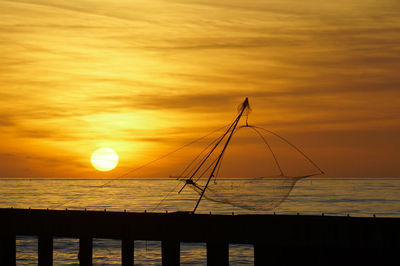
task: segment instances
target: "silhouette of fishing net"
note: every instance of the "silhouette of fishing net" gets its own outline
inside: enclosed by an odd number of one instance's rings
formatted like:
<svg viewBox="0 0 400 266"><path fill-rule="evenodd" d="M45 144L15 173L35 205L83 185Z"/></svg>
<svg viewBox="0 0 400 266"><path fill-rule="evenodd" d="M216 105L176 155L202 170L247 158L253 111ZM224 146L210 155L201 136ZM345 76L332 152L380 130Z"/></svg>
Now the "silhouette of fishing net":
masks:
<svg viewBox="0 0 400 266"><path fill-rule="evenodd" d="M238 114L231 124L208 133L199 139L193 140L168 153L159 156L145 164L137 167L119 177L158 178L173 177L180 181L174 189L167 193L155 208L175 208L175 202L180 200L170 198L172 191L185 192L185 199L189 204L196 199L196 193L200 195L194 208L193 212L195 212L202 198L215 202L222 203L248 210L269 211L278 207L289 195L298 180L308 177L324 173L309 157L285 138L269 130L249 124L248 119L251 110L247 97L244 102L238 106ZM165 142L169 145L173 145L174 143Z"/></svg>
<svg viewBox="0 0 400 266"><path fill-rule="evenodd" d="M298 148L284 138L273 132L256 126L249 125L246 118L246 125L239 125L239 121L242 115L248 115L251 110L247 100L238 108L240 113L236 120L228 130L208 144L185 168L176 178L183 182L179 194L185 187L189 187L199 194L200 198L196 206L195 211L202 197L215 202L223 203L249 210L269 211L279 206L289 195L298 180L308 177L324 173L317 165Z"/></svg>
<svg viewBox="0 0 400 266"><path fill-rule="evenodd" d="M216 180L210 184L205 192L204 197L208 200L220 203L228 204L237 207L248 210L269 211L273 210L279 206L289 195L296 183L296 182L302 178L288 177L278 177L274 178L250 178L246 180L241 179L236 180L224 179ZM205 185L196 184L196 186L190 186L200 195Z"/></svg>
<svg viewBox="0 0 400 266"><path fill-rule="evenodd" d="M251 110L247 97L244 102L238 106L238 114L231 124L212 131L194 141L191 134L185 135L181 133L178 143L171 141L163 141L163 145L175 146L177 144L182 144L167 153L162 153L157 156L157 151L162 152L166 147L160 148L159 142L156 149L147 152L156 158L128 170L121 168L125 172L119 174L105 183L90 190L91 192L109 185L116 180L123 178L157 178L174 177L180 181L175 188L167 193L153 209L157 209L173 191L179 190L178 194L188 187L192 189L186 195L186 201L190 202L197 196L196 192L200 195L193 211L194 213L203 197L211 201L222 203L245 209L267 211L275 209L287 198L297 182L301 179L316 175L323 174L322 170L298 148L281 136L263 128L248 124L248 116ZM77 196L54 206L58 208L76 200L82 196ZM172 200L161 207L175 207L182 204ZM198 127L196 133L205 129ZM240 119L245 116L245 123ZM170 140L177 140L176 136ZM147 153L140 153L141 157ZM180 173L175 169L181 169ZM145 157L140 159L146 161ZM191 152L194 156L190 156Z"/></svg>

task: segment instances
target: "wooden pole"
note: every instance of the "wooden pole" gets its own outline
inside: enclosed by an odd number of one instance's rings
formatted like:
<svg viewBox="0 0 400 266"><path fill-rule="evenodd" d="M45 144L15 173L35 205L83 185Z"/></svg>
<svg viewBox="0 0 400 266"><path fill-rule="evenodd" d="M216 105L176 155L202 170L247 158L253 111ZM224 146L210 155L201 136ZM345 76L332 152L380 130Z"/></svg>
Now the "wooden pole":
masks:
<svg viewBox="0 0 400 266"><path fill-rule="evenodd" d="M122 239L121 248L121 253L122 265L125 266L133 266L134 264L134 240L132 239Z"/></svg>
<svg viewBox="0 0 400 266"><path fill-rule="evenodd" d="M38 265L41 266L46 266L53 265L53 237L50 235L45 234L47 235L40 235L38 239Z"/></svg>
<svg viewBox="0 0 400 266"><path fill-rule="evenodd" d="M80 265L87 266L92 266L93 264L92 260L93 250L92 252L93 242L91 237L89 237L84 236L80 238L79 245L79 252L78 257L80 264Z"/></svg>
<svg viewBox="0 0 400 266"><path fill-rule="evenodd" d="M229 243L223 242L207 242L207 265L210 266L228 266L229 264Z"/></svg>
<svg viewBox="0 0 400 266"><path fill-rule="evenodd" d="M254 264L255 266L270 265L275 265L271 262L270 258L268 258L270 254L268 248L268 246L262 243L257 243L255 244L254 245Z"/></svg>
<svg viewBox="0 0 400 266"><path fill-rule="evenodd" d="M180 265L180 243L179 241L171 240L165 240L163 241L162 242L162 265L165 266L171 266Z"/></svg>
<svg viewBox="0 0 400 266"><path fill-rule="evenodd" d="M228 138L219 156L218 157L216 162L205 185L195 206L193 212L194 214L198 207L201 200L204 195L205 192L212 177L214 177L214 173L216 170L225 151L229 143L242 116L244 112L248 105L248 98L246 98L243 104L242 110L233 123L224 136L230 131L229 137Z"/></svg>
<svg viewBox="0 0 400 266"><path fill-rule="evenodd" d="M0 265L8 265L15 266L16 264L16 237L14 234L6 233L0 235Z"/></svg>

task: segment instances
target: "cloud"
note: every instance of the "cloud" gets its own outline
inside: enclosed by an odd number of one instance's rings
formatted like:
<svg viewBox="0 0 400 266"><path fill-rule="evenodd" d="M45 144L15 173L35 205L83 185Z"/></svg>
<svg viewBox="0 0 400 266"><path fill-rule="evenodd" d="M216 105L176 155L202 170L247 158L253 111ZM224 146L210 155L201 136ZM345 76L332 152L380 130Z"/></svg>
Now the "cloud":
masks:
<svg viewBox="0 0 400 266"><path fill-rule="evenodd" d="M0 114L0 127L11 127L16 125L13 117L9 115L4 114Z"/></svg>
<svg viewBox="0 0 400 266"><path fill-rule="evenodd" d="M46 0L0 1L2 16L0 20L0 48L3 52L0 61L0 126L3 139L13 137L8 147L12 150L29 141L41 147L61 147L71 149L93 143L98 139L120 140L126 144L132 142L167 144L185 140L229 119L236 114L236 107L247 96L255 109L250 119L258 124L293 132L308 131L316 127L318 132L333 131L376 130L397 132L399 122L400 84L398 72L400 68L399 1L379 0L323 2L315 0L300 3L295 1L256 1L246 2L239 0L205 1L98 1L77 0L62 3Z"/></svg>
<svg viewBox="0 0 400 266"><path fill-rule="evenodd" d="M96 97L96 100L108 102L109 101L118 103L119 107L126 107L138 110L146 109L157 110L169 109L184 110L191 112L203 112L206 110L210 110L210 112L224 112L222 107L228 105L229 103L234 104L239 103L245 98L235 94L220 93L210 94L200 94L189 94L167 95L140 94L133 97L119 96L114 96L108 97L106 96Z"/></svg>
<svg viewBox="0 0 400 266"><path fill-rule="evenodd" d="M29 161L30 162L34 161L38 161L45 164L49 167L66 167L64 166L73 167L84 167L87 165L80 163L82 162L76 161L76 157L63 155L55 157L50 157L37 154L17 153L0 153L0 158L6 158L11 159L15 162L22 163Z"/></svg>

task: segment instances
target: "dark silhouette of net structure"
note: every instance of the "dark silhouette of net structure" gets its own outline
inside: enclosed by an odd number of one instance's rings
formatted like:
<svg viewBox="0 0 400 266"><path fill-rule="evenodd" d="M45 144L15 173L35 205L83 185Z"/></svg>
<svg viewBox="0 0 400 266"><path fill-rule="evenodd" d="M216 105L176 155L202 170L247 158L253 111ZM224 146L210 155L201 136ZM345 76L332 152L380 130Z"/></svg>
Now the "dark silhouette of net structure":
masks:
<svg viewBox="0 0 400 266"><path fill-rule="evenodd" d="M238 108L238 115L234 120L220 136L213 140L194 158L176 178L183 183L178 193L180 193L187 187L192 189L200 195L192 213L196 211L203 198L216 202L222 203L249 210L270 211L279 206L289 195L297 181L304 178L319 175L324 173L304 152L283 137L269 130L248 123L248 117L251 111L248 97ZM242 118L245 118L245 125L240 125ZM282 147L278 153L274 148L278 146ZM297 159L293 160L293 153ZM244 177L243 172L247 173Z"/></svg>
<svg viewBox="0 0 400 266"><path fill-rule="evenodd" d="M297 182L304 178L319 175L324 173L305 153L286 139L272 131L255 125L249 124L248 120L251 110L248 98L237 107L238 114L229 125L216 129L197 139L193 140L132 169L93 188L86 193L87 194L107 186L119 179L136 177L141 178L165 177L167 173L173 173L181 169L177 174L169 175L180 181L152 210L158 209L164 201L173 192L178 190L178 195L186 188L191 188L199 197L192 212L196 211L203 198L215 202L227 204L243 209L258 211L271 211L278 207L287 198ZM58 208L75 201L83 195L82 194L55 205L53 208ZM151 170L142 174L141 170ZM190 152L195 158L190 158ZM163 161L168 158L168 162Z"/></svg>

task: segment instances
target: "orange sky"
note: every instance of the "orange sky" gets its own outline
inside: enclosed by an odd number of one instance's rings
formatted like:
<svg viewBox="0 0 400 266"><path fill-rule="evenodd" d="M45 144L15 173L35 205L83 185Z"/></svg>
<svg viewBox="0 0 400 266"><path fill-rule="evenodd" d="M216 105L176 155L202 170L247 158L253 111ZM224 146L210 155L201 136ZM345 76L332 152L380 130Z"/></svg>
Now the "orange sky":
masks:
<svg viewBox="0 0 400 266"><path fill-rule="evenodd" d="M269 0L250 1L228 0L213 1L209 0L86 0L54 1L46 0L0 1L0 177L104 177L120 174L231 121L236 114L236 107L247 95L253 107L250 122L280 133L298 145L327 172L327 177L399 177L400 119L400 2L396 0L321 1ZM91 151L104 146L114 148L120 154L120 166L112 173L99 173L90 164Z"/></svg>

